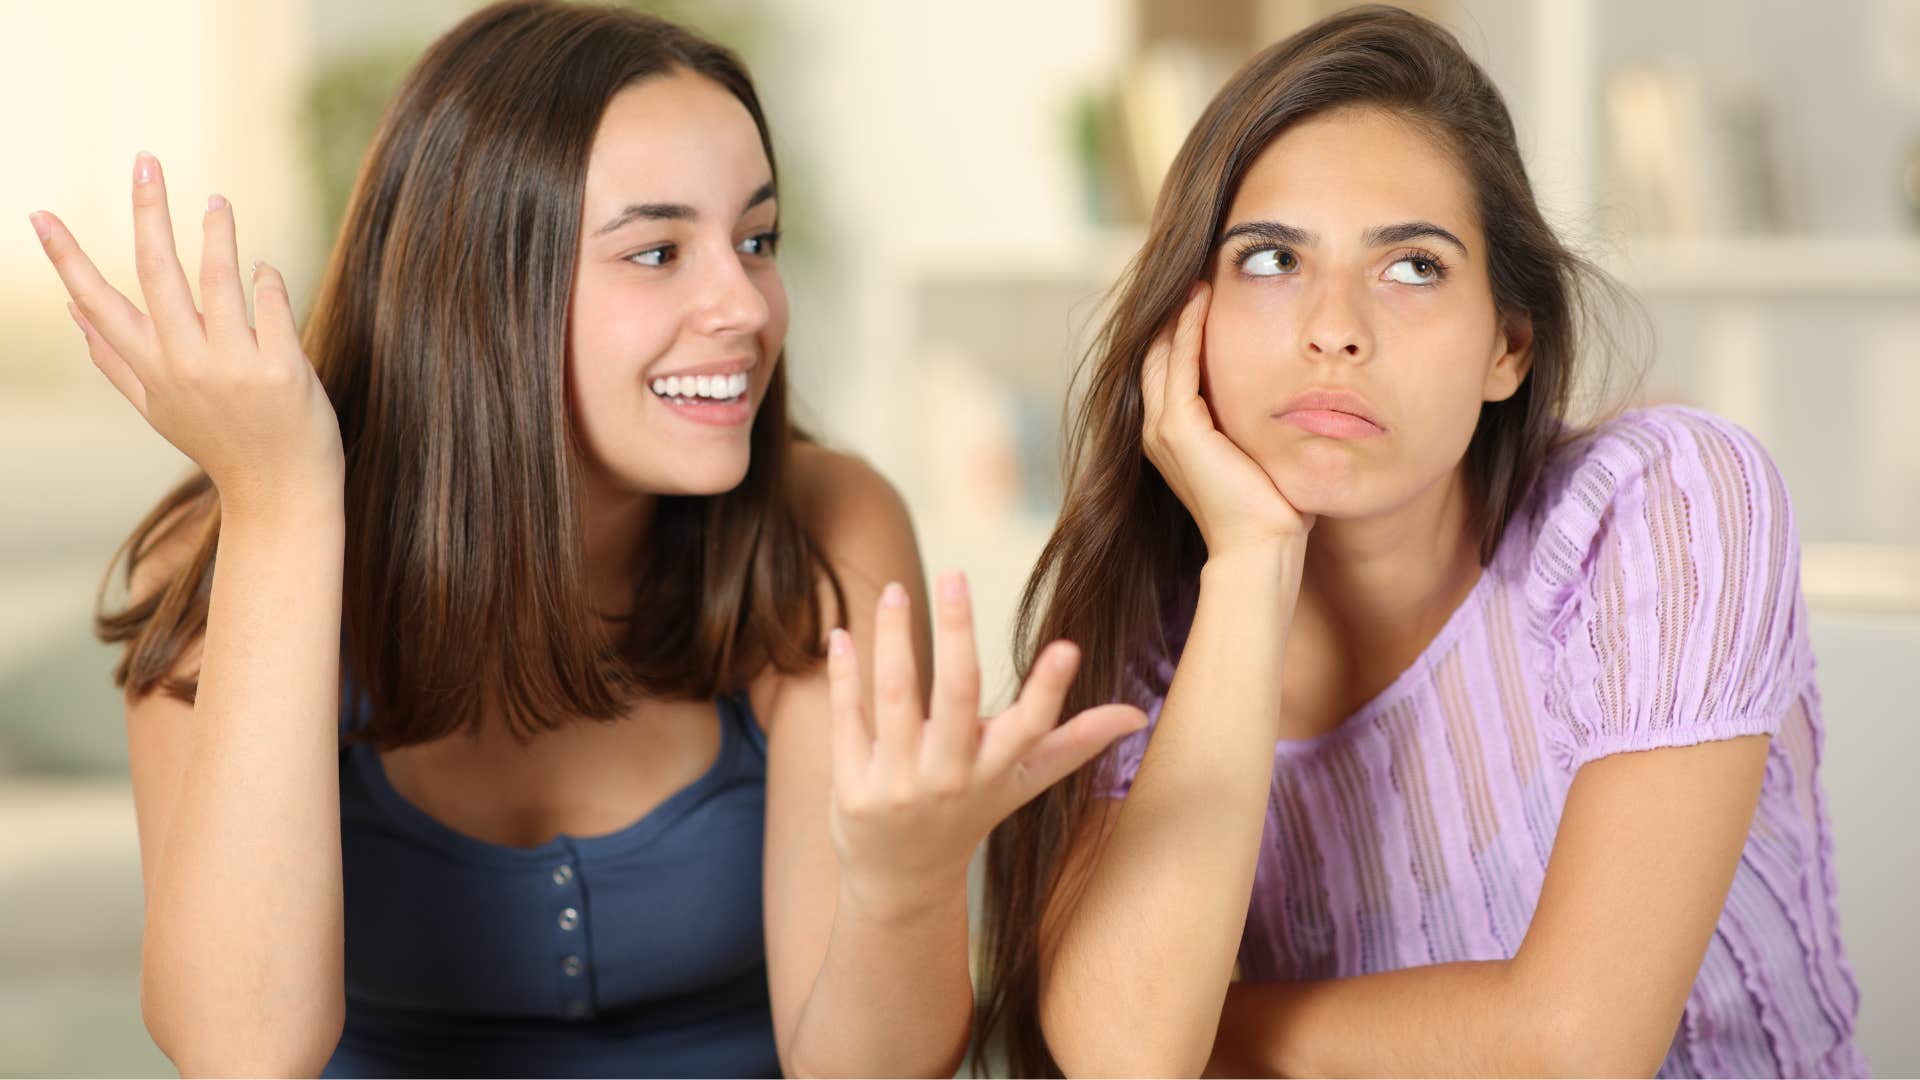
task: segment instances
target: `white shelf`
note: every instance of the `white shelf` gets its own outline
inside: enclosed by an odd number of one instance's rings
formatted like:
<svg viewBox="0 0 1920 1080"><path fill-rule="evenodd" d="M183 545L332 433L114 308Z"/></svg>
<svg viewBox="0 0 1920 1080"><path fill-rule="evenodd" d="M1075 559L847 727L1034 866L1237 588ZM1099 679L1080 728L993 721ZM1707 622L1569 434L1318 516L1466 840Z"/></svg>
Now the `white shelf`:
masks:
<svg viewBox="0 0 1920 1080"><path fill-rule="evenodd" d="M1896 614L1920 614L1920 546L1888 546L1841 543L1807 543L1802 550L1802 584L1809 606L1820 610Z"/></svg>
<svg viewBox="0 0 1920 1080"><path fill-rule="evenodd" d="M1676 238L1632 238L1621 242L1622 252L1604 262L1628 287L1648 295L1693 295L1734 298L1855 297L1920 297L1920 237L1780 235L1776 236Z"/></svg>

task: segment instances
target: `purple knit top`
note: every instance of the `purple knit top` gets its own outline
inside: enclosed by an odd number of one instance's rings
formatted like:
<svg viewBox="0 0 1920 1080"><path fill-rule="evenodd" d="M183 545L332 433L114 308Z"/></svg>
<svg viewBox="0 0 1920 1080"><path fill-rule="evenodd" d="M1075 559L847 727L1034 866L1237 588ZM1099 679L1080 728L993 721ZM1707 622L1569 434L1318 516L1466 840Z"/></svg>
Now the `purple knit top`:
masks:
<svg viewBox="0 0 1920 1080"><path fill-rule="evenodd" d="M1839 939L1830 829L1817 773L1823 737L1792 514L1780 475L1753 436L1699 410L1663 407L1629 413L1558 449L1472 592L1412 666L1327 736L1277 745L1271 793L1239 964L1247 981L1315 980L1446 962L1512 958L1529 927L1572 776L1582 764L1612 754L1765 733L1773 737L1759 804L1729 895L1659 1076L1863 1076L1867 1065L1852 1041L1859 994ZM1112 753L1113 797L1125 797L1153 727L1125 738ZM1164 662L1157 683L1166 686L1174 667Z"/></svg>

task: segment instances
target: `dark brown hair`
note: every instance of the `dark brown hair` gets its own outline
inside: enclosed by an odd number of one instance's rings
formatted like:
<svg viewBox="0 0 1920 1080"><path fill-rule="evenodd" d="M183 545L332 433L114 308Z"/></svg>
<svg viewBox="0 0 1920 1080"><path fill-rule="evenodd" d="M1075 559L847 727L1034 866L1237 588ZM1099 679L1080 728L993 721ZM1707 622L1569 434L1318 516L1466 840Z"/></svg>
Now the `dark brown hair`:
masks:
<svg viewBox="0 0 1920 1080"><path fill-rule="evenodd" d="M1149 674L1172 654L1205 551L1192 518L1143 454L1140 373L1147 349L1207 271L1223 216L1251 164L1277 135L1306 118L1344 108L1379 108L1413 123L1453 156L1477 193L1494 303L1502 314L1532 319L1532 369L1512 398L1485 404L1463 464L1475 499L1481 559L1486 563L1564 428L1573 384L1577 332L1584 333L1583 282L1611 292L1607 278L1562 245L1537 209L1506 108L1495 86L1444 28L1408 12L1378 5L1349 9L1319 22L1258 54L1232 77L1198 119L1165 178L1142 246L1111 293L1110 311L1077 375L1086 385L1067 432L1064 508L1022 597L1015 633L1016 667L1024 676L1040 646L1059 637L1076 641L1084 656L1063 715L1120 698L1143 705L1167 688ZM1041 919L1082 883L1061 881L1062 861L1097 815L1103 757L1034 800L997 829L988 843L984 990L976 1030L984 1041L999 1037L1014 1075L1060 1075L1038 1024Z"/></svg>
<svg viewBox="0 0 1920 1080"><path fill-rule="evenodd" d="M771 166L775 158L766 120L747 72L733 53L678 26L626 9L519 0L477 11L436 42L402 82L368 153L303 338L339 419L346 457L343 658L353 689L371 713L360 736L384 748L427 741L478 724L491 707L522 738L571 718L614 719L640 694L699 698L739 687L766 665L801 671L822 656L823 580L837 603L840 585L800 518L787 469L794 441L806 438L790 423L784 363L776 365L751 432L751 465L738 488L712 497L660 497L636 564L635 617L620 624L597 615L586 591L580 452L565 400L567 322L588 156L605 107L620 89L676 70L697 73L731 92L752 115ZM103 600L95 622L102 640L128 643L114 680L136 694L163 689L190 702L198 680L169 675L205 630L219 527L218 496L203 472L174 489L138 525L110 566L132 569L168 536L190 537L194 553L164 586L110 613Z"/></svg>

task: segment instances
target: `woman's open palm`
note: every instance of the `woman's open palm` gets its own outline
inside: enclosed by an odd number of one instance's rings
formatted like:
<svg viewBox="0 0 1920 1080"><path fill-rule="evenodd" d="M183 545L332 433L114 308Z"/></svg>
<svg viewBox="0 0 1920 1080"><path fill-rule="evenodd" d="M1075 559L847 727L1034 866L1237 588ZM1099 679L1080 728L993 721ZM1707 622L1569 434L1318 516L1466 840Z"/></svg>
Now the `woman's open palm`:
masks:
<svg viewBox="0 0 1920 1080"><path fill-rule="evenodd" d="M176 252L164 184L158 161L144 153L136 160L133 195L136 268L150 317L108 283L62 223L49 212L32 214L34 229L73 301L69 306L82 331L94 363L155 430L208 473L228 510L301 492L312 485L339 484L343 461L338 423L325 392L302 349L284 281L274 268L257 263L252 278L258 327L250 326L238 262L232 208L221 196L209 199L199 281L205 312L196 309Z"/></svg>
<svg viewBox="0 0 1920 1080"><path fill-rule="evenodd" d="M1080 658L1076 646L1060 640L1043 649L1014 704L989 721L979 715L980 681L965 577L950 572L938 583L934 608L935 662L931 716L921 710L905 589L891 584L883 591L877 609L873 660L874 706L871 721L863 704L860 663L849 634L835 629L830 643L829 668L835 746L831 831L847 879L881 906L915 903L935 891L963 885L972 853L994 827L1037 794L1086 763L1118 737L1144 726L1145 714L1131 705L1098 705L1060 724L1059 716Z"/></svg>

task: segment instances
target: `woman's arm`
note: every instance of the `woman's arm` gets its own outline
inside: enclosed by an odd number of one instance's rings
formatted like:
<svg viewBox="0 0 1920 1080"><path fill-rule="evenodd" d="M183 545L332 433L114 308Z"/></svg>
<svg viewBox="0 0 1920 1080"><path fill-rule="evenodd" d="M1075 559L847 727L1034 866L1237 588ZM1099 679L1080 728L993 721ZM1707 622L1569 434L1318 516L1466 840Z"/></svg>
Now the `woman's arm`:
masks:
<svg viewBox="0 0 1920 1080"><path fill-rule="evenodd" d="M1729 890L1756 806L1769 743L1764 735L1726 741L1613 755L1584 766L1573 780L1537 908L1523 943L1512 960L1438 965L1322 982L1237 984L1229 991L1209 1075L1652 1075L1664 1060Z"/></svg>
<svg viewBox="0 0 1920 1080"><path fill-rule="evenodd" d="M1198 285L1175 326L1161 336L1143 365L1144 447L1153 464L1193 516L1208 550L1191 630L1142 764L1101 845L1076 844L1041 928L1040 1018L1052 1055L1068 1074L1196 1075L1208 1058L1243 931L1267 804L1281 704L1282 661L1296 603L1310 522L1295 510L1258 466L1216 429L1200 392L1200 356L1208 290Z"/></svg>
<svg viewBox="0 0 1920 1080"><path fill-rule="evenodd" d="M952 1076L968 1039L972 988L966 962L967 923L964 883L918 907L894 911L864 910L846 896L827 823L833 772L830 692L825 669L782 680L764 719L770 734L765 871L767 949L775 1026L783 1068L789 1076L870 1073ZM802 448L797 463L818 512L818 534L842 581L849 630L871 654L877 600L886 582L901 582L914 601L911 637L916 670L931 673L931 641L919 555L905 507L886 481L862 463L814 448ZM909 688L915 700L925 700L925 683Z"/></svg>
<svg viewBox="0 0 1920 1080"><path fill-rule="evenodd" d="M275 515L224 519L199 670L199 700L191 706L158 692L127 701L128 738L146 898L141 987L142 1015L156 1044L185 1075L317 1075L337 1044L344 1016L344 949L337 753L338 654L343 530L339 503L322 495Z"/></svg>
<svg viewBox="0 0 1920 1080"><path fill-rule="evenodd" d="M1243 931L1268 799L1279 706L1279 677L1298 556L1283 547L1207 563L1192 629L1142 765L1103 842L1067 915L1050 914L1041 985L1041 1021L1053 1056L1068 1075L1195 1075L1207 1058Z"/></svg>
<svg viewBox="0 0 1920 1080"><path fill-rule="evenodd" d="M1014 705L988 722L979 713L980 682L965 578L943 574L937 592L930 666L925 621L912 615L922 591L910 525L896 495L866 466L842 458L831 464L832 489L815 502L845 509L821 534L846 586L850 630L832 631L827 667L784 685L772 723L766 887L769 961L777 1036L789 1075L952 1075L966 1052L973 1006L966 901L967 864L987 833L1013 810L1145 721L1137 708L1106 705L1057 722L1079 657L1071 646L1056 642L1040 657ZM862 654L871 657L872 687L860 675ZM931 708L920 672L933 669Z"/></svg>
<svg viewBox="0 0 1920 1080"><path fill-rule="evenodd" d="M218 198L209 202L200 279L205 312L196 311L176 255L159 163L143 154L137 163L133 191L137 265L151 320L109 285L53 215L33 214L34 228L75 303L74 312L96 366L154 428L206 470L220 496L221 532L193 707L157 694L129 695L127 721L146 904L142 973L142 1011L156 1043L185 1074L316 1074L337 1042L344 1012L342 906L336 757L344 470L337 421L299 342L283 282L270 267L254 273L258 332L248 324L230 208ZM164 547L148 553L132 587L137 598L160 588L185 559Z"/></svg>

